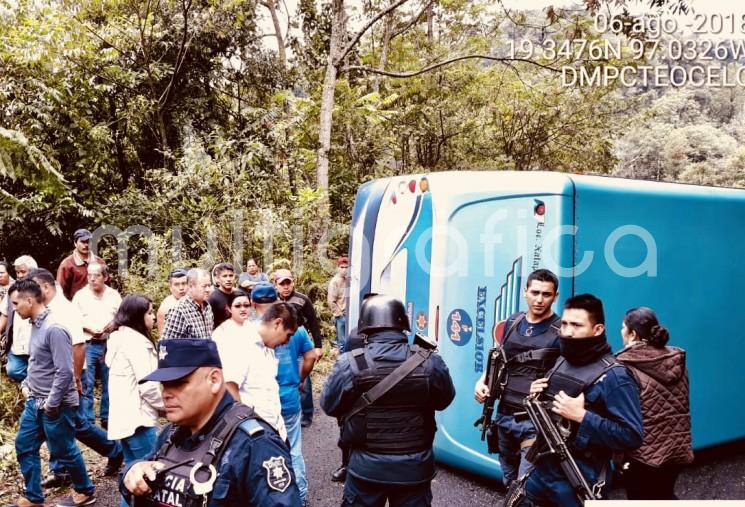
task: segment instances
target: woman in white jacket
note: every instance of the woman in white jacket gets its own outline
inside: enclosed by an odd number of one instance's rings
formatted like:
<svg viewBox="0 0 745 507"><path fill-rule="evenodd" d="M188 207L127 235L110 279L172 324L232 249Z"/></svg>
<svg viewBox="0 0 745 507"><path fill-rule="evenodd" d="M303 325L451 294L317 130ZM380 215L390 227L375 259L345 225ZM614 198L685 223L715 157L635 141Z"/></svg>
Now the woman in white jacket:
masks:
<svg viewBox="0 0 745 507"><path fill-rule="evenodd" d="M114 319L116 330L111 333L107 346L106 363L109 368L110 411L108 431L108 438L121 440L126 465L153 452L156 441L156 424L159 412L165 410L158 383L150 381L139 385L139 381L157 368L158 360L155 344L149 336L155 321L152 301L143 295L133 294L124 298Z"/></svg>

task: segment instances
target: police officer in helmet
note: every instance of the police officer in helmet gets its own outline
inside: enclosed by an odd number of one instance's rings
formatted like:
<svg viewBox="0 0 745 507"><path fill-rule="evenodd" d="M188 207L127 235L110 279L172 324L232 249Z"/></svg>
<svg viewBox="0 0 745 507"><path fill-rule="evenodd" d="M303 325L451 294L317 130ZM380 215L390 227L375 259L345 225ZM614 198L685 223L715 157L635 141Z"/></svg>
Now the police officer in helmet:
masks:
<svg viewBox="0 0 745 507"><path fill-rule="evenodd" d="M162 383L166 415L170 423L159 435L154 452L144 460L134 462L125 472L119 489L129 505L186 507L197 506L300 506L299 492L294 477L288 448L271 426L256 416L250 408L234 400L226 390L221 363L215 343L211 340L197 339L179 339L160 342L158 369L140 381L157 381ZM296 328L294 315L290 312L275 319L274 332L292 334Z"/></svg>
<svg viewBox="0 0 745 507"><path fill-rule="evenodd" d="M448 369L441 357L432 350L409 344L406 333L410 331L408 316L401 301L386 295L376 295L365 300L360 309L358 332L366 336L366 347L347 352L340 356L326 382L320 400L322 409L330 416L342 419L340 444L351 450L342 505L384 506L388 500L390 507L431 505L432 497L430 483L435 474L432 444L436 430L434 411L444 409L453 401L455 390Z"/></svg>

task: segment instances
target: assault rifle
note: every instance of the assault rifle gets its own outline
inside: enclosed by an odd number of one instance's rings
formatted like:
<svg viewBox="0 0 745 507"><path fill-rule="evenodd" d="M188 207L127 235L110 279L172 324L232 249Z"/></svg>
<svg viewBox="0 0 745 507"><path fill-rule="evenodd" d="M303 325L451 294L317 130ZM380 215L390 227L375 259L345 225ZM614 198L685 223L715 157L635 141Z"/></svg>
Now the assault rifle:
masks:
<svg viewBox="0 0 745 507"><path fill-rule="evenodd" d="M558 455L560 467L580 501L600 499L599 488L605 485L599 482L596 486L597 490L590 485L582 474L567 445L566 440L571 432L569 427L558 424L547 410L545 405L551 402L542 402L538 400L539 393L526 397L523 403L529 416L537 431L537 440L531 449L534 453L529 452L529 460L534 463L543 455L554 454ZM548 450L542 452L543 448Z"/></svg>
<svg viewBox="0 0 745 507"><path fill-rule="evenodd" d="M484 407L481 415L473 425L481 428L481 440L484 441L488 430L491 424L495 402L500 399L507 383L507 359L503 348L499 344L489 351L485 379L485 383L489 390L489 395L484 403Z"/></svg>

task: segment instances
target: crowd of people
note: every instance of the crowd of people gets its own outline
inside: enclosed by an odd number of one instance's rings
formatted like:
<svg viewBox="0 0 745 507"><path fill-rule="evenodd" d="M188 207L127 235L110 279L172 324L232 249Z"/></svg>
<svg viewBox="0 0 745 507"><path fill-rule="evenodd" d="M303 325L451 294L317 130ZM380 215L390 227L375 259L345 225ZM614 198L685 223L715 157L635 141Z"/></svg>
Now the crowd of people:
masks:
<svg viewBox="0 0 745 507"><path fill-rule="evenodd" d="M81 228L73 234L74 251L59 265L56 276L24 254L11 265L0 261L0 327L7 376L20 383L26 400L16 440L16 452L25 490L14 506L44 506L44 488L71 484L73 494L56 504L63 507L90 505L96 501L95 490L76 439L108 459L104 474L119 474L122 506L262 505L302 506L308 503L308 482L302 447L302 428L313 424L313 396L310 374L322 353L322 330L311 299L296 290L291 269L262 273L253 259L242 274L229 263L219 263L210 271L199 268L176 269L167 276L170 295L157 306L146 294L121 294L109 285L108 265L90 251L91 232ZM630 499L674 498L674 484L681 467L692 460L685 351L667 345L669 335L650 308L634 308L625 315L621 332L625 347L613 355L607 340L602 302L590 293L567 298L561 317L551 309L558 296L558 278L541 268L529 275L524 293L528 309L507 319L501 341L508 372L489 433L514 505L582 505L555 454L541 452L543 444L522 403L528 396L546 401L557 418L569 424L567 442L583 476L599 495L609 483L611 461L623 474ZM344 483L342 505L390 506L431 505L434 461L435 412L447 408L456 394L446 363L426 340L410 342L410 319L402 302L386 295L366 295L353 329L347 323L349 259L340 256L326 299L336 327L335 364L321 392L320 407L339 422L342 462L331 478ZM482 376L474 388L476 401L483 403L492 395ZM43 478L39 448L47 442L50 474ZM100 382L99 404L94 402L95 382ZM161 417L169 423L158 432Z"/></svg>
<svg viewBox="0 0 745 507"><path fill-rule="evenodd" d="M63 506L89 505L96 501L94 489L76 439L108 459L104 475L113 476L164 449L158 434L159 419L165 416L175 427L190 427L206 435L212 428L205 417L196 417L203 424L191 427L193 410L204 416L212 399L221 412L234 399L251 409L242 415L237 428L247 429L250 441L259 433L268 435L258 445L277 452L259 463L249 486L255 489L259 473L268 489L255 505L303 505L307 497L307 482L302 450L301 428L313 424L313 394L309 376L322 352L321 326L310 298L295 290L293 272L283 268L270 275L262 272L252 258L241 273L228 263L217 264L210 272L199 268L172 270L167 279L170 294L157 306L144 294L121 294L109 285L108 264L90 251L91 232L82 228L73 234L74 251L57 267L56 275L38 265L32 256L22 255L11 265L0 261L0 346L8 378L21 384L26 401L16 441L17 455L25 489L15 506L44 505L44 489L72 485L72 495L57 504ZM182 398L175 392L200 369L218 366L220 389L202 401ZM334 284L337 289L333 308L337 329L346 312L346 257L339 258ZM50 451L49 474L43 478L39 449L45 440ZM164 369L177 368L179 376L148 377ZM148 486L151 500L183 491L158 492ZM131 491L123 487L122 506L131 498ZM210 363L188 369L201 358ZM163 366L177 360L187 361L179 366ZM98 382L100 397L93 397ZM213 497L218 483L209 488ZM333 344L343 343L342 335ZM253 452L260 457L265 449Z"/></svg>

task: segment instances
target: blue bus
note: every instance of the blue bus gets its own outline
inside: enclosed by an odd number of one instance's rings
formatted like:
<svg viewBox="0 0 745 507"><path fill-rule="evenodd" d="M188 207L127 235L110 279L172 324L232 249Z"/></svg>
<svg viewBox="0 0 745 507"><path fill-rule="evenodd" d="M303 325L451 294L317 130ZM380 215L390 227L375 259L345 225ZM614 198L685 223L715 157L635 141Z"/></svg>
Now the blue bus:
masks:
<svg viewBox="0 0 745 507"><path fill-rule="evenodd" d="M456 171L394 177L370 181L359 188L354 206L350 239L350 322L357 322L362 295L371 292L390 294L405 302L412 329L435 340L455 382L457 394L449 409L438 414L435 453L438 461L488 477L501 478L497 455L489 455L474 424L483 409L473 398L473 386L485 368L486 356L508 315L526 308L522 294L527 275L538 267L552 269L560 278L559 297L553 309L560 314L564 299L587 291L600 297L605 304L607 333L614 351L622 347L620 331L624 311L640 305L652 307L671 334L670 344L686 349L691 388L691 411L694 448L699 449L745 437L745 390L738 388L745 377L739 354L743 338L740 290L745 288L745 194L743 190L548 172L488 172Z"/></svg>

